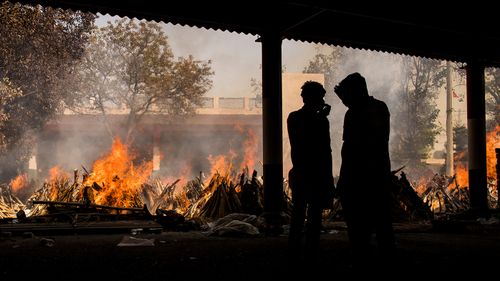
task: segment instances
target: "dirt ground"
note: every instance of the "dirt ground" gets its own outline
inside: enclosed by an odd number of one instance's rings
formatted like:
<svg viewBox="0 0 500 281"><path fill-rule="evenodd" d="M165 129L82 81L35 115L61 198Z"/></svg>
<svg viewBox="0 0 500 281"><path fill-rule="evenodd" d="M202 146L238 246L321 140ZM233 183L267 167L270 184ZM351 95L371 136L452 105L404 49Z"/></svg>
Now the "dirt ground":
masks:
<svg viewBox="0 0 500 281"><path fill-rule="evenodd" d="M246 280L299 278L298 274L309 275L309 270L288 266L286 233L276 236L236 237L222 237L208 236L201 231L164 231L160 233L137 233L54 235L4 235L0 240L0 280ZM358 274L369 276L379 274L383 277L410 278L431 278L438 277L491 276L500 263L500 226L494 225L466 224L436 228L428 224L396 224L398 247L394 260L381 272L355 272L350 267L347 235L343 223L329 223L321 237L321 249L313 275L309 280L315 280L320 277L324 279L333 279L340 276L347 277ZM123 241L136 246L118 246ZM378 256L374 253L374 263L379 261ZM147 244L138 247L137 242Z"/></svg>

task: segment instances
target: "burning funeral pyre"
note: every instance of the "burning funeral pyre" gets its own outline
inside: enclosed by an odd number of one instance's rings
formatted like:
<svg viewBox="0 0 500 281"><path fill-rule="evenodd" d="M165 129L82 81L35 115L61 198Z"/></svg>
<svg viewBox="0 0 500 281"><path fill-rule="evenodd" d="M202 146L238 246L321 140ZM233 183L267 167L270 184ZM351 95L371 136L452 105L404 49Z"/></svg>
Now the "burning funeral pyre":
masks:
<svg viewBox="0 0 500 281"><path fill-rule="evenodd" d="M0 185L0 219L10 221L15 220L32 222L49 221L63 221L123 219L155 219L164 225L183 223L187 219L202 223L212 222L231 214L242 213L258 216L263 212L263 193L262 178L258 177L257 171L248 169L256 162L246 157L236 172L230 157L222 155L210 157L211 167L210 175L206 177L201 173L193 179L189 180L185 177L162 179L152 176L152 162L146 162L134 165L134 158L126 146L116 139L109 153L94 163L90 170L82 166L69 173L56 166L50 169L50 173L41 186L24 202L16 197L35 183L28 181L27 175L21 175L11 181L9 185ZM452 178L437 174L432 178L420 183L410 182L403 167L393 172L392 190L395 221L407 221L430 220L442 214L457 213L469 208L469 197L466 167L460 166ZM492 207L496 205L496 178L495 159L488 153L489 202ZM325 211L325 219L342 219L341 206L336 198L332 209ZM291 210L290 194L285 179L283 198L286 214Z"/></svg>
<svg viewBox="0 0 500 281"><path fill-rule="evenodd" d="M212 165L210 177L204 177L202 173L191 180L180 178L173 180L152 177L152 162L146 162L134 166L134 159L126 146L116 139L110 152L94 163L91 169L83 167L74 170L72 174L66 172L57 166L50 169L50 174L39 188L27 199L25 204L15 195L18 191L29 188L30 183L25 175L19 176L8 185L1 186L0 219L16 219L29 222L35 221L90 220L97 220L141 218L157 219L162 223L183 223L185 218L205 223L233 213L244 213L258 215L264 210L262 204L263 192L262 181L258 176L256 171L250 173L247 165L238 175L233 167L231 159L222 155L210 158Z"/></svg>

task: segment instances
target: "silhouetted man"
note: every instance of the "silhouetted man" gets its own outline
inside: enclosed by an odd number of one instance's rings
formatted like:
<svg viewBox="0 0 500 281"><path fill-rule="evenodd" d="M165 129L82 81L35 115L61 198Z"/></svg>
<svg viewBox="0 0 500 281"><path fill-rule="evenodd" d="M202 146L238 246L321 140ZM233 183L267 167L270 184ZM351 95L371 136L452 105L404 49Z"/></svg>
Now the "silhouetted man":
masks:
<svg viewBox="0 0 500 281"><path fill-rule="evenodd" d="M391 171L388 145L390 129L390 113L385 103L369 95L365 79L358 72L349 75L335 87L335 92L348 109L344 119L343 142L341 153L342 160L339 179L337 184L346 223L354 260L354 266L363 268L369 265L368 259L371 251L371 234L375 232L379 249L384 253L391 251L394 245L394 238L392 226L390 185Z"/></svg>
<svg viewBox="0 0 500 281"><path fill-rule="evenodd" d="M292 261L298 261L302 254L303 232L305 223L305 253L306 263L314 261L319 242L322 223L322 213L324 208L333 198L329 195L333 189L332 161L330 139L329 122L327 118L331 107L325 103L324 98L326 91L320 83L312 81L306 81L301 88L301 94L304 104L302 108L289 114L287 121L288 131L291 149L291 159L293 167L289 173L289 182L292 192L292 210L289 239Z"/></svg>

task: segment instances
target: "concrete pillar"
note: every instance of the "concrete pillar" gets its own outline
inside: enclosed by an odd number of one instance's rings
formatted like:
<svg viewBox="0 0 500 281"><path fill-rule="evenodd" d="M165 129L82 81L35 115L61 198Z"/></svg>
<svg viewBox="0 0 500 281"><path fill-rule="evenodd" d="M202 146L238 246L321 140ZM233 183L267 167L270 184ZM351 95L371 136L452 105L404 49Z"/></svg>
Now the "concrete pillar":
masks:
<svg viewBox="0 0 500 281"><path fill-rule="evenodd" d="M452 88L452 69L451 64L448 60L446 63L447 74L446 85L446 139L447 137L446 146L446 176L452 177L454 173L454 160L453 155L454 157L453 134L453 127L452 114L453 110L452 103L453 99Z"/></svg>
<svg viewBox="0 0 500 281"><path fill-rule="evenodd" d="M485 92L484 65L477 62L469 62L466 67L467 79L467 104L468 148L469 184L471 210L477 212L482 215L488 210L487 193L486 153L485 100Z"/></svg>
<svg viewBox="0 0 500 281"><path fill-rule="evenodd" d="M263 172L264 194L264 209L267 225L272 226L280 227L283 202L283 159L282 136L282 75L281 46L282 40L279 32L267 31L261 36L262 50L262 95L263 107L262 111L263 125Z"/></svg>

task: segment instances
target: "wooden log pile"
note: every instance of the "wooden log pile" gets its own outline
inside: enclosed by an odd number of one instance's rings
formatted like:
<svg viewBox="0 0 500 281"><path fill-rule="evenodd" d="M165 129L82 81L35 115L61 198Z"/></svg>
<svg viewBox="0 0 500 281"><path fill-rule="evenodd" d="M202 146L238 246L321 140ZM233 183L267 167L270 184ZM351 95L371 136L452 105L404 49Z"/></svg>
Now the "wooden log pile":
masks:
<svg viewBox="0 0 500 281"><path fill-rule="evenodd" d="M144 202L149 206L149 211L156 214L159 209L168 210L173 210L182 209L185 207L184 201L180 196L175 194L176 187L180 180L178 179L171 183L167 184L162 183L159 179L155 179L152 184L147 183L143 184L143 189L142 194Z"/></svg>
<svg viewBox="0 0 500 281"><path fill-rule="evenodd" d="M243 172L240 177L240 182L239 184L241 188L239 193L238 193L241 204L241 208L242 212L249 214L255 215L259 215L264 211L263 204L263 187L257 177L257 171L254 170L250 179L248 176L248 172Z"/></svg>
<svg viewBox="0 0 500 281"><path fill-rule="evenodd" d="M403 171L398 178L397 174L403 169L402 168L392 171L391 192L393 221L411 221L428 220L432 219L434 215L430 207L417 193L408 180L405 173ZM336 197L334 200L333 208L329 210L325 210L325 218L332 221L339 220L343 220L342 207L340 200Z"/></svg>
<svg viewBox="0 0 500 281"><path fill-rule="evenodd" d="M24 205L18 197L13 194L11 189L8 185L2 184L0 187L0 219L6 219L15 218L18 211L23 209Z"/></svg>
<svg viewBox="0 0 500 281"><path fill-rule="evenodd" d="M198 216L203 219L210 220L221 218L232 213L238 213L242 211L242 206L236 191L236 186L233 181L231 181L228 175L224 176L216 172L212 177L206 189L209 190L213 190L206 201L199 210Z"/></svg>
<svg viewBox="0 0 500 281"><path fill-rule="evenodd" d="M427 184L425 189L421 196L425 202L429 205L434 213L440 214L461 212L469 208L469 196L468 189L464 187L460 188L457 184L454 189L449 189L450 184L454 181L455 177L450 179L444 175L436 174Z"/></svg>
<svg viewBox="0 0 500 281"><path fill-rule="evenodd" d="M394 219L400 221L432 220L434 215L430 207L417 193L408 180L405 173L401 171L399 179L394 171L393 172L392 186L393 210Z"/></svg>
<svg viewBox="0 0 500 281"><path fill-rule="evenodd" d="M83 200L82 196L79 192L81 185L78 181L78 171L75 169L73 182L71 184L68 177L64 175L58 177L49 182L48 181L44 182L42 187L34 192L27 201L24 211L27 216L38 216L47 215L49 211L47 208L50 205L42 204L33 204L34 201L45 201L68 202L75 202Z"/></svg>

